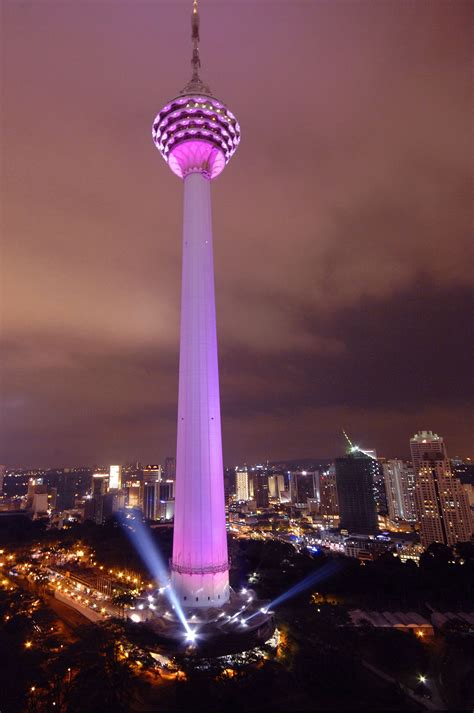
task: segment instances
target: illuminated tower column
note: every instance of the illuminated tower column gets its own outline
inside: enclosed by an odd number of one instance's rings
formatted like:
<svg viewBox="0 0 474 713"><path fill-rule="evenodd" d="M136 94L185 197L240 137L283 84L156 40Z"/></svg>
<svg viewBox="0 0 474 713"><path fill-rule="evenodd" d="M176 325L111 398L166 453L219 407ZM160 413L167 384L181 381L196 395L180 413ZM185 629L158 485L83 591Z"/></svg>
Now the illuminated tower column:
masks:
<svg viewBox="0 0 474 713"><path fill-rule="evenodd" d="M225 515L214 283L210 182L220 174L237 147L240 137L239 126L233 114L220 102L215 99L199 77L199 17L195 0L192 17L193 69L192 79L181 93L160 111L153 124L153 137L156 145L172 170L184 181L184 211L178 421L174 535L172 565L172 585L183 605L193 607L214 607L224 604L229 598L228 560Z"/></svg>

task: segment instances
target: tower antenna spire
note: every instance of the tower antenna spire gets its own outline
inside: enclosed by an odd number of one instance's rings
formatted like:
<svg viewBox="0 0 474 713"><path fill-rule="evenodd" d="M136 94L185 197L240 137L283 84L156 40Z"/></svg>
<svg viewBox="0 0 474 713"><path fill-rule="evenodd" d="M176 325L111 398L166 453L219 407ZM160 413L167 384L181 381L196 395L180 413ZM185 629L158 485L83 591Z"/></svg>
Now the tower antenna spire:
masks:
<svg viewBox="0 0 474 713"><path fill-rule="evenodd" d="M200 42L200 18L198 8L198 0L193 0L193 7L191 17L191 25L192 55L191 59L192 75L190 81L182 91L180 95L189 94L200 94L211 95L211 91L207 85L203 83L199 75L199 71L201 66L199 46Z"/></svg>
<svg viewBox="0 0 474 713"><path fill-rule="evenodd" d="M199 51L199 47L200 37L199 32L200 20L198 10L198 4L197 0L193 0L193 9L191 19L193 52L191 61L192 69L192 80L199 80L199 69L201 65Z"/></svg>

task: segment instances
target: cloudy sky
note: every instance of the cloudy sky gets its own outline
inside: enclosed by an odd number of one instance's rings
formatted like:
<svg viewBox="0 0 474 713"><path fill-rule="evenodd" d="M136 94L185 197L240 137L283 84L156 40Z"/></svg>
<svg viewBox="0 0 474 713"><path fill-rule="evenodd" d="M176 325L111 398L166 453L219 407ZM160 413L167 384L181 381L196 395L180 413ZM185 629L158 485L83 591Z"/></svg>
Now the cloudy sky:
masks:
<svg viewBox="0 0 474 713"><path fill-rule="evenodd" d="M444 435L450 455L469 455L473 449L472 366L469 338L473 301L470 30L471 3L430 0L200 0L202 76L238 117L243 132L239 150L212 190L224 449L226 463L305 456L335 456L343 451L342 426L359 442L387 456L406 456L410 434L424 427ZM184 86L190 76L190 0L2 0L1 127L2 194L1 298L2 378L0 463L50 465L140 460L152 463L174 454L177 389L182 187L153 146L150 127L157 111Z"/></svg>

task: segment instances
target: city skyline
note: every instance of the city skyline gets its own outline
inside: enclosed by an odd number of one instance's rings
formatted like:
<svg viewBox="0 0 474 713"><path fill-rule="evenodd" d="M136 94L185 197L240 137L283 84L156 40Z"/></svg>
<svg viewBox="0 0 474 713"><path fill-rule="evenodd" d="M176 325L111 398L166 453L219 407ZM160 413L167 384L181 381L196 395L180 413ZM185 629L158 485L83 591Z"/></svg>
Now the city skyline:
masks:
<svg viewBox="0 0 474 713"><path fill-rule="evenodd" d="M472 420L465 314L470 292L469 251L469 28L467 3L400 6L359 4L357 12L323 4L275 4L224 5L204 2L203 57L211 86L226 88L222 98L237 111L245 140L232 182L217 181L215 208L217 296L224 450L226 463L298 457L332 457L343 451L340 429L345 427L354 439L391 457L407 457L410 434L425 428L445 434L450 456L470 456ZM149 149L148 123L157 101L180 86L187 69L188 3L126 4L119 6L64 5L59 13L42 3L9 5L4 11L6 58L2 126L5 138L1 332L4 346L1 462L42 466L124 462L133 456L150 463L174 454L177 389L180 238L178 192ZM165 62L172 49L175 64Z"/></svg>

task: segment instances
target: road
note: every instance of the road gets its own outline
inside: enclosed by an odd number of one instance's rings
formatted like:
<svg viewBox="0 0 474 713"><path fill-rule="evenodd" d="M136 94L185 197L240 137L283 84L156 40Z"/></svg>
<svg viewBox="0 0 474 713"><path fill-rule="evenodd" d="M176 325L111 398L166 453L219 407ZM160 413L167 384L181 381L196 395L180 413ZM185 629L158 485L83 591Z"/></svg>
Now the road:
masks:
<svg viewBox="0 0 474 713"><path fill-rule="evenodd" d="M65 625L70 631L78 627L91 623L89 619L73 608L58 600L53 596L47 594L43 597L47 605Z"/></svg>
<svg viewBox="0 0 474 713"><path fill-rule="evenodd" d="M433 696L433 700L429 700L418 695L408 687L398 681L393 677L379 669L365 660L361 660L362 665L383 680L397 685L406 695L426 709L434 711L444 711L445 707L441 698L435 686L433 685L429 686L431 692Z"/></svg>
<svg viewBox="0 0 474 713"><path fill-rule="evenodd" d="M30 592L35 594L43 599L45 604L56 614L64 634L70 640L74 630L75 629L91 622L79 612L63 603L59 601L53 596L47 593L25 578L18 578L17 582L19 586Z"/></svg>

